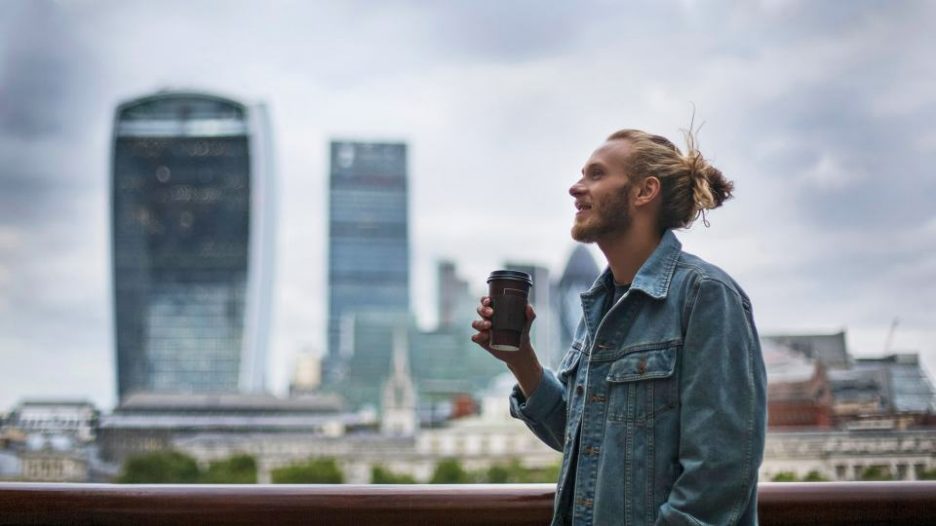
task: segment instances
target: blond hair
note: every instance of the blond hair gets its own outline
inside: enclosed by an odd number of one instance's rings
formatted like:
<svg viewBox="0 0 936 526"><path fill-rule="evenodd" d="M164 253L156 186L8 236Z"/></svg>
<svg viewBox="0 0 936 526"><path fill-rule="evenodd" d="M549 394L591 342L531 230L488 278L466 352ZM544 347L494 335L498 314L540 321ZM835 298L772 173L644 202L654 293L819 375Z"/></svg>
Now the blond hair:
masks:
<svg viewBox="0 0 936 526"><path fill-rule="evenodd" d="M639 130L625 129L611 134L607 140L627 140L631 147L626 162L626 170L635 182L652 175L660 181L662 199L658 222L661 231L673 228L688 228L701 214L705 223L704 212L721 206L724 201L732 197L733 183L725 178L721 172L706 161L698 149L696 133L691 129L685 132L687 153L683 154L673 143L664 137Z"/></svg>

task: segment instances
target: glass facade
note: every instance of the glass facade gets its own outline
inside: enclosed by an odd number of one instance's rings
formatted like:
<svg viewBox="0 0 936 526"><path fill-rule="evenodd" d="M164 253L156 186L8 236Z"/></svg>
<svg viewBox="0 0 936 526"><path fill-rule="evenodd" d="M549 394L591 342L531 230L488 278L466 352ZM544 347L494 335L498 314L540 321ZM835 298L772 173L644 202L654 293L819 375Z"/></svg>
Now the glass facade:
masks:
<svg viewBox="0 0 936 526"><path fill-rule="evenodd" d="M585 245L577 244L571 254L556 288L559 324L559 347L563 354L571 345L573 336L578 323L583 313L580 294L589 290L601 272L593 257Z"/></svg>
<svg viewBox="0 0 936 526"><path fill-rule="evenodd" d="M112 192L112 231L118 390L120 400L135 392L231 392L262 389L264 344L266 315L257 315L257 309L268 311L268 264L269 256L256 254L270 247L260 239L271 225L260 225L268 211L251 209L259 197L269 193L252 180L257 164L254 131L248 108L230 100L203 94L165 92L125 103L118 108L115 121Z"/></svg>
<svg viewBox="0 0 936 526"><path fill-rule="evenodd" d="M529 274L533 280L533 284L530 290L528 301L533 307L536 313L536 320L531 329L530 336L531 342L540 361L543 365L550 367L557 366L566 349L559 349L558 332L554 288L547 267L526 263L513 263L509 262L503 267L507 270L523 272Z"/></svg>
<svg viewBox="0 0 936 526"><path fill-rule="evenodd" d="M347 326L342 339L342 325L348 325L356 312L385 313L390 317L409 314L409 267L408 212L406 165L406 145L401 143L346 142L333 141L330 150L329 234L328 271L328 348L326 374L331 383L347 377L353 352L368 353L368 349L354 343ZM389 360L382 372L377 386L389 371Z"/></svg>
<svg viewBox="0 0 936 526"><path fill-rule="evenodd" d="M475 310L481 294L472 294L470 284L458 275L455 262L446 260L437 262L437 325L439 329L457 329L468 330L477 314Z"/></svg>
<svg viewBox="0 0 936 526"><path fill-rule="evenodd" d="M340 394L352 409L366 406L379 407L384 383L393 375L393 345L395 336L402 332L408 338L412 330L410 317L405 314L396 314L381 309L373 310L362 309L346 312L343 317L342 335L343 345L351 347L351 351L343 362L343 375L329 386L328 390Z"/></svg>

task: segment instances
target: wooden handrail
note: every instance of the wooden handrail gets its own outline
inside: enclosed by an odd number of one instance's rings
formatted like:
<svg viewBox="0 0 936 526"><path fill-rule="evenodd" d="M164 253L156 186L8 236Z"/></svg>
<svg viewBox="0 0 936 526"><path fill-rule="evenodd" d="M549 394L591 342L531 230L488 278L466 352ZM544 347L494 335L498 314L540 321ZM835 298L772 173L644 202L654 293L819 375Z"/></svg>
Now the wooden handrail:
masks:
<svg viewBox="0 0 936 526"><path fill-rule="evenodd" d="M405 525L547 525L552 514L553 484L506 485L139 485L0 483L0 524L153 525L179 524L222 525L272 524ZM759 486L759 515L762 526L810 524L837 525L896 524L905 525L932 524L936 518L936 482L841 482L833 483L764 483Z"/></svg>
<svg viewBox="0 0 936 526"><path fill-rule="evenodd" d="M936 520L936 482L916 481L912 482L824 482L802 483L760 483L758 490L759 517L761 525L888 525L932 525Z"/></svg>

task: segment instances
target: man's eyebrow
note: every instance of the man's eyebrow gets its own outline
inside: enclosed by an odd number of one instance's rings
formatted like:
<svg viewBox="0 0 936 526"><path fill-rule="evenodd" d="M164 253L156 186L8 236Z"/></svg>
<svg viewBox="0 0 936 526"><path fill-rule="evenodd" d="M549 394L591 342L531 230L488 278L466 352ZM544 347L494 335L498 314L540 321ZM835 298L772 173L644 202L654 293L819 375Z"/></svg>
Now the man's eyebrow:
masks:
<svg viewBox="0 0 936 526"><path fill-rule="evenodd" d="M588 171L594 168L606 168L606 167L603 162L597 161L591 161L585 165L582 170L583 175L586 171Z"/></svg>

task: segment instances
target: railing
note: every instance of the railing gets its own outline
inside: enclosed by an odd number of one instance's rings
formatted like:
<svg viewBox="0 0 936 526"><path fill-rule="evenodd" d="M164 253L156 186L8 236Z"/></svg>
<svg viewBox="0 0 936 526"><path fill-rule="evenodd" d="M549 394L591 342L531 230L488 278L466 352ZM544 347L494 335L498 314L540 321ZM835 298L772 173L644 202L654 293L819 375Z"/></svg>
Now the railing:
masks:
<svg viewBox="0 0 936 526"><path fill-rule="evenodd" d="M547 525L551 515L554 486L545 484L519 485L137 485L0 483L0 524L33 525L57 524L94 525L144 525L187 524L210 525L294 524L385 525ZM859 525L882 524L919 525L936 523L936 482L845 482L837 483L764 483L759 486L759 515L761 525Z"/></svg>

